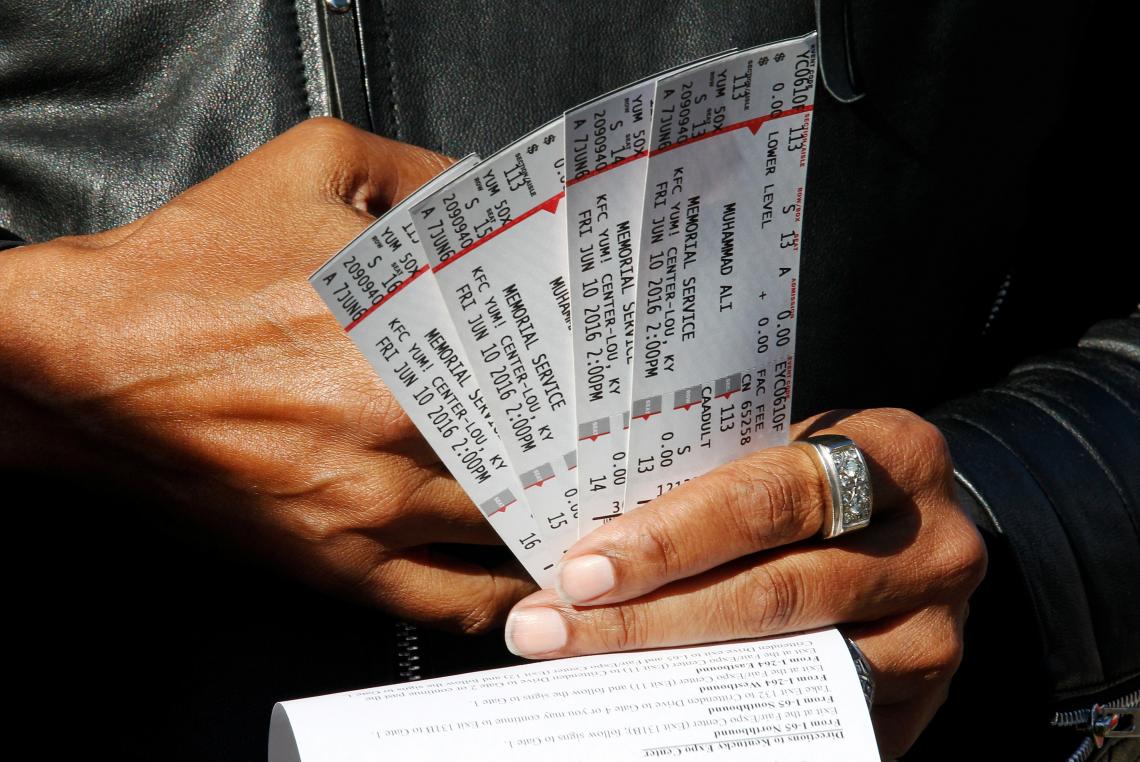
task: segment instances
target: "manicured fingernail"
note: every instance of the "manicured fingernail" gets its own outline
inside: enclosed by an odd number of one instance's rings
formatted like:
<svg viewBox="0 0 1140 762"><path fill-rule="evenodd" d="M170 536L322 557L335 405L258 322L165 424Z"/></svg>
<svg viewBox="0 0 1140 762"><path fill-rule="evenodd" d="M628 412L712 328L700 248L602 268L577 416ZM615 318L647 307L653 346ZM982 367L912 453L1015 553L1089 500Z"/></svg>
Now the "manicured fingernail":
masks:
<svg viewBox="0 0 1140 762"><path fill-rule="evenodd" d="M556 586L556 590L565 601L572 603L585 603L611 591L615 585L615 572L611 559L600 555L585 555L564 562L560 568Z"/></svg>
<svg viewBox="0 0 1140 762"><path fill-rule="evenodd" d="M566 645L568 638L568 631L564 620L555 610L538 607L512 613L509 617L505 628L506 644L509 650L516 655L525 657L536 656L560 649Z"/></svg>

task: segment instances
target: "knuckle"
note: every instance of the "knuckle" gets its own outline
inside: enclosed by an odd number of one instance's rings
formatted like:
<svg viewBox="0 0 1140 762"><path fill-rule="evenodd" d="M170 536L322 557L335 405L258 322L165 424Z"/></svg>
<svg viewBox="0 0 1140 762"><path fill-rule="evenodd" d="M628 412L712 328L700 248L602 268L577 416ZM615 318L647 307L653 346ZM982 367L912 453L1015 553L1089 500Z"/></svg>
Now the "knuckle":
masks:
<svg viewBox="0 0 1140 762"><path fill-rule="evenodd" d="M744 533L751 547L759 549L777 546L799 538L810 516L819 512L819 508L810 506L802 478L784 462L771 460L769 456L762 461L738 465L725 470L723 488L727 491L726 504L737 508L732 513L740 531Z"/></svg>
<svg viewBox="0 0 1140 762"><path fill-rule="evenodd" d="M345 511L353 510L357 523L364 523L377 529L376 535L378 539L399 528L410 528L423 513L430 500L430 474L414 468L404 456L390 453L371 459L365 467L372 472L357 478L357 493L352 501L341 501Z"/></svg>
<svg viewBox="0 0 1140 762"><path fill-rule="evenodd" d="M955 522L956 526L948 527L941 531L936 549L932 554L931 575L942 582L943 587L964 598L968 597L977 587L984 577L987 569L988 557L984 542L976 528L964 518Z"/></svg>
<svg viewBox="0 0 1140 762"><path fill-rule="evenodd" d="M759 480L760 491L765 497L768 506L767 535L777 544L783 544L782 541L793 538L802 524L800 518L804 513L800 491L794 479L788 473L776 471Z"/></svg>
<svg viewBox="0 0 1140 762"><path fill-rule="evenodd" d="M646 544L651 562L657 566L658 576L663 579L672 579L673 575L681 573L686 565L682 552L675 539L675 533L671 531L666 521L654 514L647 517L640 527L643 539Z"/></svg>
<svg viewBox="0 0 1140 762"><path fill-rule="evenodd" d="M282 518L281 522L288 533L307 544L320 546L332 544L343 532L343 524L333 512L316 507L307 502L299 506L285 506L284 510L275 511Z"/></svg>
<svg viewBox="0 0 1140 762"><path fill-rule="evenodd" d="M921 677L924 683L934 686L942 686L948 684L960 666L963 656L963 643L958 628L948 621L941 627L944 631L941 637L932 638L927 650L928 656L921 668Z"/></svg>
<svg viewBox="0 0 1140 762"><path fill-rule="evenodd" d="M385 579L386 567L382 561L369 564L349 586L349 590L359 596L364 600L380 607L388 607L393 603L392 598L398 598L398 593L393 592L398 587L389 579Z"/></svg>
<svg viewBox="0 0 1140 762"><path fill-rule="evenodd" d="M649 620L646 612L636 605L618 605L607 610L609 614L606 621L598 630L604 651L622 651L635 649L643 646L649 642L650 631Z"/></svg>
<svg viewBox="0 0 1140 762"><path fill-rule="evenodd" d="M770 564L761 563L742 575L743 582L737 590L735 604L736 616L748 633L757 635L787 631L792 626L802 593L796 574L786 569L779 569Z"/></svg>
<svg viewBox="0 0 1140 762"><path fill-rule="evenodd" d="M916 415L910 425L912 435L918 444L919 448L933 457L939 458L948 453L948 447L940 429L932 423Z"/></svg>
<svg viewBox="0 0 1140 762"><path fill-rule="evenodd" d="M331 117L315 117L304 121L291 129L289 133L304 141L304 148L318 148L323 144L339 142L352 134L355 129L342 120Z"/></svg>
<svg viewBox="0 0 1140 762"><path fill-rule="evenodd" d="M458 623L459 630L466 635L481 635L492 629L503 616L503 609L493 588L491 588L474 601L470 609L462 614Z"/></svg>
<svg viewBox="0 0 1140 762"><path fill-rule="evenodd" d="M963 527L961 540L959 542L962 547L959 555L961 560L959 568L963 585L968 594L973 592L980 584L984 578L988 567L988 553L984 542L977 528L967 521Z"/></svg>
<svg viewBox="0 0 1140 762"><path fill-rule="evenodd" d="M940 429L928 421L911 413L904 430L904 440L918 461L919 472L925 477L924 482L933 485L949 485L952 474L952 463L947 442Z"/></svg>
<svg viewBox="0 0 1140 762"><path fill-rule="evenodd" d="M336 406L343 410L355 411L355 415L350 415L351 423L358 427L356 430L367 432L384 441L402 441L418 436L418 430L395 396L380 379L361 377L357 384L346 389L346 398L336 400Z"/></svg>
<svg viewBox="0 0 1140 762"><path fill-rule="evenodd" d="M356 128L340 120L326 117L321 117L308 120L295 128L299 151L309 175L317 179L318 187L322 194L332 201L348 202L353 199L360 181L361 167L359 144Z"/></svg>
<svg viewBox="0 0 1140 762"><path fill-rule="evenodd" d="M405 160L410 170L414 170L420 174L429 176L437 174L453 162L448 158L435 152L415 146L405 146Z"/></svg>

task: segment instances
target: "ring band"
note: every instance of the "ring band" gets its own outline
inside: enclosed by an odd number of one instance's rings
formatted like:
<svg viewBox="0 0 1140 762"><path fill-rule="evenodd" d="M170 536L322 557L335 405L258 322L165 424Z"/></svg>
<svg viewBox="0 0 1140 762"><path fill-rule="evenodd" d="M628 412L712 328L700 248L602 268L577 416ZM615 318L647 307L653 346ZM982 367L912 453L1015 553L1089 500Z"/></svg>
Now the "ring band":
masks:
<svg viewBox="0 0 1140 762"><path fill-rule="evenodd" d="M873 498L869 472L864 456L851 439L837 435L818 435L792 443L813 451L823 468L830 498L827 502L821 535L826 539L866 527L869 523L872 513Z"/></svg>
<svg viewBox="0 0 1140 762"><path fill-rule="evenodd" d="M849 637L844 636L853 660L866 702L868 709L872 707L876 687L874 677L869 663L862 651L854 641Z"/></svg>

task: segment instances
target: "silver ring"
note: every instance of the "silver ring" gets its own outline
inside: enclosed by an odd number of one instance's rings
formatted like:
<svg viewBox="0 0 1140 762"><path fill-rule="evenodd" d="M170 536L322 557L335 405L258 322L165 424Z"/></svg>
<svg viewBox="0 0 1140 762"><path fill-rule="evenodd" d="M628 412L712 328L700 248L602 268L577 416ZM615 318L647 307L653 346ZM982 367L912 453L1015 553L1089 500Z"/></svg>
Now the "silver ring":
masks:
<svg viewBox="0 0 1140 762"><path fill-rule="evenodd" d="M875 680L869 663L862 651L851 638L844 636L853 660L855 667L865 698L868 709L872 708L875 691Z"/></svg>
<svg viewBox="0 0 1140 762"><path fill-rule="evenodd" d="M815 453L823 468L830 498L826 506L821 537L828 539L852 531L866 527L871 519L873 498L869 472L864 456L851 439L837 435L818 435L792 443L809 449Z"/></svg>

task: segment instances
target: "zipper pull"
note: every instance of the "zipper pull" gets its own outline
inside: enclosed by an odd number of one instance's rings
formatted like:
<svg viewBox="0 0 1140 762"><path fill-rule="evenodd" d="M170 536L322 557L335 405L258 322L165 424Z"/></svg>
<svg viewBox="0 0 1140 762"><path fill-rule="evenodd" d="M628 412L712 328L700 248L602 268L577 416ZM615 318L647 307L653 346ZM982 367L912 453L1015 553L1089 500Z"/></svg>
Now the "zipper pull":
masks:
<svg viewBox="0 0 1140 762"><path fill-rule="evenodd" d="M1132 706L1106 706L1098 704L1092 708L1090 720L1089 731L1093 738L1097 748L1101 748L1107 738L1122 737L1140 737L1140 729L1137 725L1136 716L1140 711L1140 707Z"/></svg>

